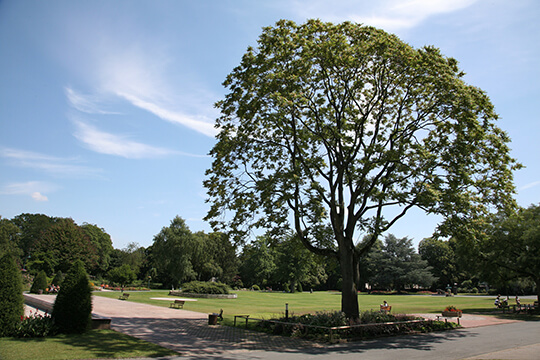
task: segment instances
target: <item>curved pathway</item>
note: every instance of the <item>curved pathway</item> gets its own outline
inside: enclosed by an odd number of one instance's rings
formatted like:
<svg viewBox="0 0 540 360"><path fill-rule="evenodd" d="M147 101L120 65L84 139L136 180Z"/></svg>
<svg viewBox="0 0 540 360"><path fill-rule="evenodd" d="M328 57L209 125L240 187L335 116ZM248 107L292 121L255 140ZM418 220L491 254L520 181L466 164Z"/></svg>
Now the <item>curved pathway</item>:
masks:
<svg viewBox="0 0 540 360"><path fill-rule="evenodd" d="M302 340L247 331L239 327L208 326L208 315L181 309L173 309L102 297L93 296L94 315L111 318L113 329L171 349L178 352L182 359L294 359L356 359L360 356L367 359L386 359L390 358L419 359L540 359L540 322L532 322L502 321L492 317L465 314L461 321L465 328L453 331L392 337L334 345L318 344ZM55 296L45 295L31 295L39 300L53 302Z"/></svg>

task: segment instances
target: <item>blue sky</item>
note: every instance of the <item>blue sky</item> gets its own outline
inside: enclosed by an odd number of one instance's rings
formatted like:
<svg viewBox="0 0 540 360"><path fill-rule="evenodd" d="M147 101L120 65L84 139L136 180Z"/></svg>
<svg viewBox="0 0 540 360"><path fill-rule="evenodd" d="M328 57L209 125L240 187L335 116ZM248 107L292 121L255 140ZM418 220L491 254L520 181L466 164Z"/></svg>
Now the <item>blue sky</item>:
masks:
<svg viewBox="0 0 540 360"><path fill-rule="evenodd" d="M153 237L177 215L183 217L192 231L212 231L202 219L208 209L202 181L211 161L207 154L215 143L213 123L218 114L212 105L224 96L223 80L239 62L247 47L255 45L262 27L274 25L278 19L292 19L300 24L310 17L335 22L349 20L382 28L414 46L435 45L446 55L456 58L466 73L466 81L487 91L501 118L499 124L512 138L512 155L527 167L515 174L518 203L522 206L540 203L540 123L538 105L540 94L540 3L535 0L447 0L251 1L247 0L165 1L76 1L0 0L0 216L10 218L22 213L42 213L50 216L71 217L79 224L86 222L100 226L110 234L115 248L123 248L131 241L147 247L152 244ZM431 234L438 220L414 211L390 231L399 237L410 236L416 243Z"/></svg>

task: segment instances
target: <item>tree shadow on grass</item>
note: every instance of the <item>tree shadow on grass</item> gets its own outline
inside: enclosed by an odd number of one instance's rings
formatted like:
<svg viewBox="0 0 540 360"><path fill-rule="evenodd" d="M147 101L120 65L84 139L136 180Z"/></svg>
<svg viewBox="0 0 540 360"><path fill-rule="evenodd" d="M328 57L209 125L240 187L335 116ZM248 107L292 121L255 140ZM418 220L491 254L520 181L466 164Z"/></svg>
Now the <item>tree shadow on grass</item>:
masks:
<svg viewBox="0 0 540 360"><path fill-rule="evenodd" d="M225 357L228 353L246 350L279 352L285 354L301 354L312 355L353 353L360 354L364 351L374 349L411 349L429 351L439 342L457 340L470 335L459 331L448 331L425 334L410 335L390 337L331 345L318 343L301 339L274 335L246 330L240 327L218 326L209 326L205 320L197 319L162 319L140 318L135 319L113 318L113 327L117 330L173 350L183 355L189 355L193 358Z"/></svg>
<svg viewBox="0 0 540 360"><path fill-rule="evenodd" d="M81 334L61 334L48 338L27 338L13 339L21 342L21 346L27 346L29 342L38 343L43 347L43 357L47 357L47 347L46 343L59 343L67 347L61 348L68 354L82 358L107 358L146 357L159 357L179 355L159 346L135 339L127 335L110 330L94 330ZM57 351L58 347L49 345ZM77 355L77 350L81 351Z"/></svg>
<svg viewBox="0 0 540 360"><path fill-rule="evenodd" d="M174 355L170 350L129 337L124 334L109 330L93 330L81 336L71 335L66 335L63 342L73 347L87 350L92 352L96 357L103 358L126 357L126 356L135 357L161 357Z"/></svg>

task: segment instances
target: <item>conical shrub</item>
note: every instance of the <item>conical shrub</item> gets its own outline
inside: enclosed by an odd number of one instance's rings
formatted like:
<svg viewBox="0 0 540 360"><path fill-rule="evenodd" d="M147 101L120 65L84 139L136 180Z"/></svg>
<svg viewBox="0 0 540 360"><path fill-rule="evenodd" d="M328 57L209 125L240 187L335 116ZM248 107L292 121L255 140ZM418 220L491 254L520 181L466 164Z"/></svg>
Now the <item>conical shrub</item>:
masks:
<svg viewBox="0 0 540 360"><path fill-rule="evenodd" d="M34 281L31 287L30 292L30 293L38 294L40 289L44 293L48 286L47 282L47 278L45 273L42 269L34 279Z"/></svg>
<svg viewBox="0 0 540 360"><path fill-rule="evenodd" d="M59 270L54 277L51 283L52 284L58 286L60 286L62 283L64 276L62 272L62 271Z"/></svg>
<svg viewBox="0 0 540 360"><path fill-rule="evenodd" d="M52 314L53 320L59 331L63 333L82 333L88 330L91 324L92 298L92 291L87 274L82 261L78 260L73 263L70 270L66 275L61 286L54 305Z"/></svg>
<svg viewBox="0 0 540 360"><path fill-rule="evenodd" d="M9 336L13 335L24 313L24 299L22 293L22 280L20 272L12 256L7 254L0 259L0 337Z"/></svg>

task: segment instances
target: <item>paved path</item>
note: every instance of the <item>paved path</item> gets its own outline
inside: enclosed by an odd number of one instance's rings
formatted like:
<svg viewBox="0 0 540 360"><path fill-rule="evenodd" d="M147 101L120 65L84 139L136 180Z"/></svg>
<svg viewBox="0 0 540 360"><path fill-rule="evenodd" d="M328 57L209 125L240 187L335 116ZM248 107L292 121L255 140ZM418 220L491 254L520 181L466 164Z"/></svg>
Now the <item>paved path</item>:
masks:
<svg viewBox="0 0 540 360"><path fill-rule="evenodd" d="M356 359L360 356L364 359L387 359L391 358L412 359L531 359L540 360L540 322L531 322L501 321L491 317L465 314L461 322L466 328L454 331L392 337L335 345L323 345L301 340L246 331L238 327L208 326L208 315L181 309L173 309L102 297L94 296L94 314L112 318L113 329L152 342L179 352L179 359L320 359L343 360ZM53 302L55 297L41 294L40 298Z"/></svg>

